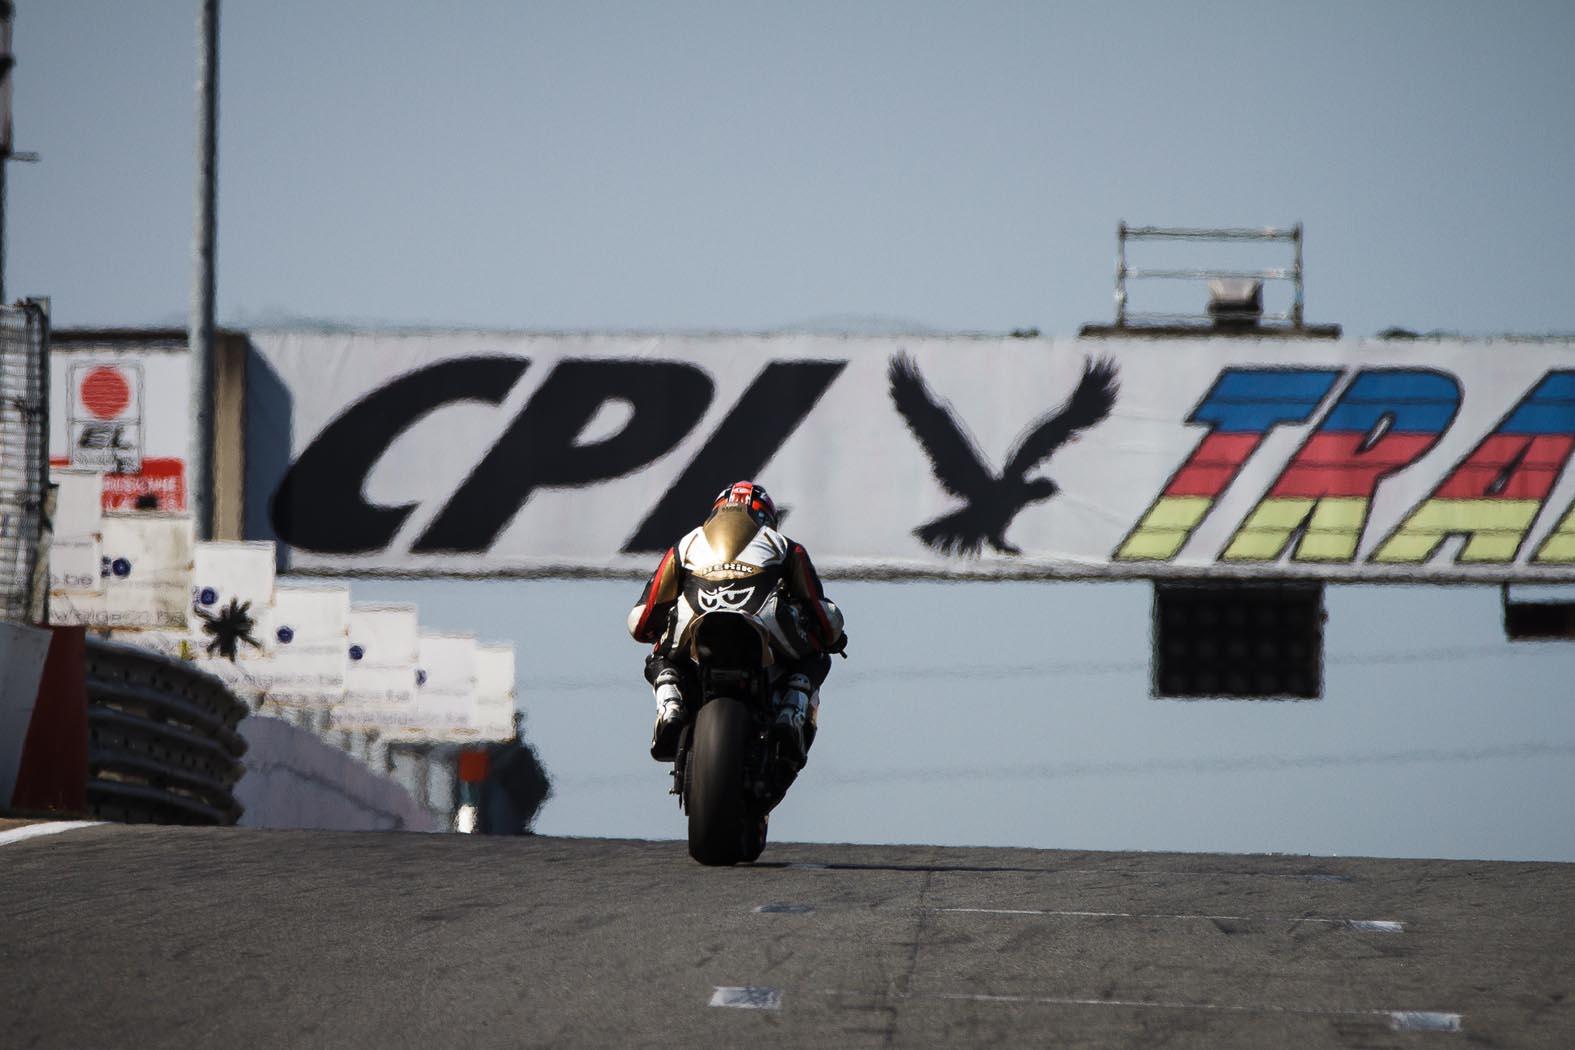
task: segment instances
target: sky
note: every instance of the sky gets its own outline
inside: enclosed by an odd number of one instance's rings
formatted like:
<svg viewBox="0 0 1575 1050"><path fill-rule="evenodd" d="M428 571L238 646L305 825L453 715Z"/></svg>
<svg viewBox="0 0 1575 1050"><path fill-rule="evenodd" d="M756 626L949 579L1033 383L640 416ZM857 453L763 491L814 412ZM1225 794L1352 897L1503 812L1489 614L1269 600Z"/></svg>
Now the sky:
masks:
<svg viewBox="0 0 1575 1050"><path fill-rule="evenodd" d="M1575 214L1565 203L1575 152L1566 58L1575 40L1575 9L1552 3L809 3L805 4L284 2L222 5L218 314L227 323L305 319L519 328L748 329L864 323L992 332L1031 326L1059 335L1110 317L1115 224L1305 225L1308 315L1366 335L1391 326L1478 332L1572 331L1567 280ZM16 22L16 145L44 159L10 167L9 290L51 295L59 324L184 323L188 308L194 167L196 0L20 0Z"/></svg>
<svg viewBox="0 0 1575 1050"><path fill-rule="evenodd" d="M1110 318L1116 225L1306 225L1307 317L1364 337L1392 326L1479 334L1575 332L1575 95L1568 75L1575 11L1568 3L914 3L280 3L223 5L221 17L217 316L231 327L310 323L527 329L1041 331L1061 337ZM1574 860L1575 728L1570 649L1503 642L1494 588L1331 588L1325 699L1298 704L1172 703L1147 696L1148 588L1139 584L832 584L855 645L826 688L825 727L809 770L773 820L776 838ZM56 325L185 325L191 277L197 3L17 0L15 144L42 160L8 165L6 294L50 296ZM355 582L356 597L415 597L433 626L492 630L519 645L526 725L559 785L539 827L555 833L681 837L681 818L645 748L651 712L635 645L622 636L628 582Z"/></svg>

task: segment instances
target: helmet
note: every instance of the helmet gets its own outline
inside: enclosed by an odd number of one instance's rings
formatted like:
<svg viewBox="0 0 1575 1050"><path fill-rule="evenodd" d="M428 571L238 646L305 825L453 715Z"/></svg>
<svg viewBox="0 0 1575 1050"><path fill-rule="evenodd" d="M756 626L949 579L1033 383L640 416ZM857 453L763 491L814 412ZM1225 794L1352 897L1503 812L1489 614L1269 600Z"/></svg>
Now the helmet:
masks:
<svg viewBox="0 0 1575 1050"><path fill-rule="evenodd" d="M745 510L759 525L775 527L778 521L778 513L773 501L762 486L750 481L739 481L725 489L719 494L713 505L712 514L725 506L738 506Z"/></svg>

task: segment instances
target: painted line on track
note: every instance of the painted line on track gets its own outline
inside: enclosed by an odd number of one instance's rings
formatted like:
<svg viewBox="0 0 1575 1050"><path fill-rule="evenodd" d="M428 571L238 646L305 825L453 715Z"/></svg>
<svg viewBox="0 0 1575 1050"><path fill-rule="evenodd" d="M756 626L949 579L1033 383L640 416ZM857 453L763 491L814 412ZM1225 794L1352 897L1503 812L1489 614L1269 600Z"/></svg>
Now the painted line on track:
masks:
<svg viewBox="0 0 1575 1050"><path fill-rule="evenodd" d="M716 986L707 1006L730 1008L776 1010L781 1009L782 993L780 989L751 986Z"/></svg>
<svg viewBox="0 0 1575 1050"><path fill-rule="evenodd" d="M1212 871L1156 869L1150 870L1139 870L1115 868L1081 868L1077 869L1062 869L1056 873L1067 874L1125 875L1131 877L1161 876L1183 878L1272 878L1327 883L1349 883L1354 881L1353 876L1337 873L1313 871L1309 872L1251 871Z"/></svg>
<svg viewBox="0 0 1575 1050"><path fill-rule="evenodd" d="M1454 1012L1382 1009L1339 1009L1266 1005L1229 1005L1205 1003L1063 997L944 993L929 998L953 1001L967 1001L1010 1005L1093 1006L1231 1013L1249 1013L1384 1018L1393 1031L1458 1033L1463 1031L1463 1015Z"/></svg>
<svg viewBox="0 0 1575 1050"><path fill-rule="evenodd" d="M1355 882L1352 875L1320 871L1218 871L1112 868L1038 868L1011 866L833 862L805 861L757 861L752 866L756 868L774 868L793 871L859 872L863 871L926 874L1000 874L1053 876L1076 875L1114 875L1145 878L1159 876L1181 878L1205 878L1213 880L1224 878L1271 878L1335 884Z"/></svg>
<svg viewBox="0 0 1575 1050"><path fill-rule="evenodd" d="M98 821L55 821L29 825L0 832L0 847L34 838L58 834L80 828L98 826L106 822Z"/></svg>
<svg viewBox="0 0 1575 1050"><path fill-rule="evenodd" d="M1361 932L1388 933L1403 933L1406 925L1400 921L1301 916L1256 916L1171 913L1137 913L1093 911L952 907L929 909L939 913L1080 918L1114 918L1251 922L1296 924L1303 923L1319 924Z"/></svg>

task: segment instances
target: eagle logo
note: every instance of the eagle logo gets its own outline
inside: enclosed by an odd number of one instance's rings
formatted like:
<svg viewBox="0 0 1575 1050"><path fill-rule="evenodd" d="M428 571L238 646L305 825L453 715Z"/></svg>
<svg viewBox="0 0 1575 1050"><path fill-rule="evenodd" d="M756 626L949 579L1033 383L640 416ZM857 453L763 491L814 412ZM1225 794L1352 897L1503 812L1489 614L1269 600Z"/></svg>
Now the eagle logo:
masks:
<svg viewBox="0 0 1575 1050"><path fill-rule="evenodd" d="M1081 432L1105 419L1113 407L1119 387L1115 363L1101 359L1087 360L1079 383L1063 406L1029 425L1011 453L1004 471L996 475L949 404L935 400L912 358L901 351L891 359L888 371L892 401L930 460L935 477L948 492L966 502L960 509L915 528L914 534L928 546L945 554L979 555L985 543L1002 554L1021 554L1003 535L1016 516L1028 503L1046 500L1060 490L1049 477L1027 475Z"/></svg>

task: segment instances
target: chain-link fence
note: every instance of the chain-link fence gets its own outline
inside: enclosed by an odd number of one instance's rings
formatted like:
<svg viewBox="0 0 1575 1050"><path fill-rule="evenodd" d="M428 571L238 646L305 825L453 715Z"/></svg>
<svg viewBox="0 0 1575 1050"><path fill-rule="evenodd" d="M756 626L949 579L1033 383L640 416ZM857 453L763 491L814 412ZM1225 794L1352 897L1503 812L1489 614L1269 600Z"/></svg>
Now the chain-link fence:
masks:
<svg viewBox="0 0 1575 1050"><path fill-rule="evenodd" d="M47 451L48 413L48 315L41 303L27 302L12 306L0 306L0 620L38 622L44 618L43 600L47 590L47 569L41 562L48 474Z"/></svg>

